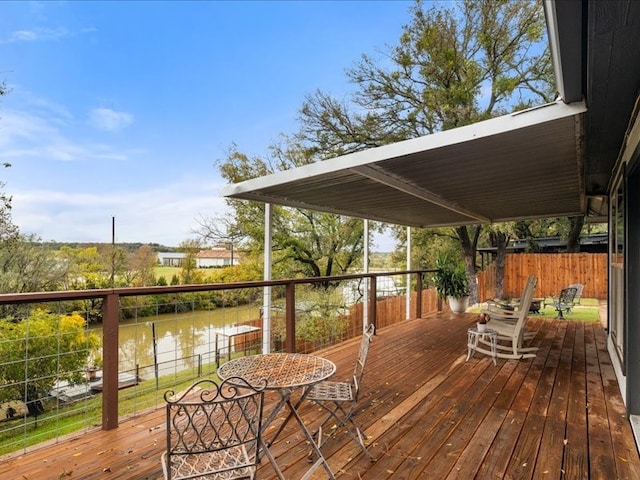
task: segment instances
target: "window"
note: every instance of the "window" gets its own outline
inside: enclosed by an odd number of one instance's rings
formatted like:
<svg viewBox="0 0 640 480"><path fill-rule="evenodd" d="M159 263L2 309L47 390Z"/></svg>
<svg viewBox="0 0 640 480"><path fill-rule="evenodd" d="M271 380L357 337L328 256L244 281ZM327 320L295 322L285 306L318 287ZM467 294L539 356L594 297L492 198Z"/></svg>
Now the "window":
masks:
<svg viewBox="0 0 640 480"><path fill-rule="evenodd" d="M626 370L624 350L625 332L624 298L625 284L624 277L625 243L625 207L624 172L617 179L617 186L610 199L610 223L609 228L610 236L609 249L610 253L609 302L609 326L611 336L624 372Z"/></svg>

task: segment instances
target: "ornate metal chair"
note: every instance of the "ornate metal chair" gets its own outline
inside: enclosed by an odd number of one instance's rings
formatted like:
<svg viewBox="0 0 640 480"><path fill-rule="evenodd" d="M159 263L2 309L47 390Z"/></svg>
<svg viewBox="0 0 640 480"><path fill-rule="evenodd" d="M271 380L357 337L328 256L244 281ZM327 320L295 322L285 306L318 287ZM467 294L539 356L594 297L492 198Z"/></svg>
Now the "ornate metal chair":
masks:
<svg viewBox="0 0 640 480"><path fill-rule="evenodd" d="M557 314L556 318L560 319L564 319L563 312L571 313L571 309L575 304L574 300L578 291L578 287L569 287L562 289L557 298L551 298L551 301L545 300L544 304L553 306L556 310Z"/></svg>
<svg viewBox="0 0 640 480"><path fill-rule="evenodd" d="M584 287L584 285L583 284L575 283L577 284L572 284L567 287L570 288L576 288L576 294L572 302L574 306L576 305L580 305L580 303Z"/></svg>
<svg viewBox="0 0 640 480"><path fill-rule="evenodd" d="M364 373L367 356L374 332L374 325L369 325L363 334L351 381L347 382L323 381L313 386L305 397L328 412L328 416L323 420L317 432L318 447L321 447L322 439L322 428L329 420L334 419L336 423L328 437L332 437L340 428L344 427L346 431L368 457L371 461L375 461L364 442L364 434L353 418L356 412L356 406Z"/></svg>
<svg viewBox="0 0 640 480"><path fill-rule="evenodd" d="M264 452L280 478L285 479L262 439L261 431L264 396L264 384L256 388L237 376L218 384L212 380L202 380L195 383L184 392L177 395L172 391L167 391L164 396L166 402L167 448L161 459L165 479L177 480L191 478L228 480L246 478L255 479L260 452Z"/></svg>

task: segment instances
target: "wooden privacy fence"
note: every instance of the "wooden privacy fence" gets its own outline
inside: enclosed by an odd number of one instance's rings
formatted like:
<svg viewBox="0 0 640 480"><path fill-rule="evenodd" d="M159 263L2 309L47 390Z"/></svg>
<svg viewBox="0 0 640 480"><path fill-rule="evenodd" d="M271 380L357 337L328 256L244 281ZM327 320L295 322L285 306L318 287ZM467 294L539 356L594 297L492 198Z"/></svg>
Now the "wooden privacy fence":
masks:
<svg viewBox="0 0 640 480"><path fill-rule="evenodd" d="M523 291L528 275L535 275L538 279L535 297L541 297L557 295L562 288L574 283L580 283L584 285L583 297L606 300L608 293L608 277L607 254L603 253L571 253L537 254L507 254L504 272L504 297L519 297ZM479 301L495 297L495 262L484 271L478 274Z"/></svg>
<svg viewBox="0 0 640 480"><path fill-rule="evenodd" d="M377 301L376 323L378 329L403 321L407 318L406 305L406 296L402 296L390 297ZM438 302L435 288L421 290L422 304L421 308L423 316L438 311ZM416 318L416 292L411 292L410 307L409 318Z"/></svg>

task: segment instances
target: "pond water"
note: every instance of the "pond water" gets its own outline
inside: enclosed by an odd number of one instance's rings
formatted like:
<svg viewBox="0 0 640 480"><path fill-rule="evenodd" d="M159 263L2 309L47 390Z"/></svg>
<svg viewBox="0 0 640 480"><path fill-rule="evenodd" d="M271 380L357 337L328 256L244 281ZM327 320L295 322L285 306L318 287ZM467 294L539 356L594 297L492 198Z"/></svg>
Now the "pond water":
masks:
<svg viewBox="0 0 640 480"><path fill-rule="evenodd" d="M198 361L207 363L215 360L216 342L222 354L227 354L228 337L220 333L235 333L233 327L242 325L247 322L259 319L259 308L251 307L238 307L171 314L164 314L121 322L119 330L119 372L133 371L137 368L147 369L157 363L161 370L177 371L196 366ZM231 339L237 348L244 348L244 336L240 335Z"/></svg>

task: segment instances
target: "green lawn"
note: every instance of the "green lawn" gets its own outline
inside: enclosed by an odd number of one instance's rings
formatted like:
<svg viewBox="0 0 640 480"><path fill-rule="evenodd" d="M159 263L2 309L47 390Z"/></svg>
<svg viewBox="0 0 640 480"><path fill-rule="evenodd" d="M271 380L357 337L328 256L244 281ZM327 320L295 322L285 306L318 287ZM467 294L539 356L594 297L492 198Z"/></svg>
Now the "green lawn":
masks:
<svg viewBox="0 0 640 480"><path fill-rule="evenodd" d="M599 301L596 299L583 298L580 305L575 306L569 314L564 313L564 318L576 321L593 322L600 321L599 313L598 309ZM558 312L551 306L546 306L546 308L541 308L540 314L530 314L533 317L555 318ZM469 311L475 313L479 313L485 306L472 307Z"/></svg>
<svg viewBox="0 0 640 480"><path fill-rule="evenodd" d="M167 282L170 282L174 275L178 276L179 279L182 272L182 270L180 267L158 266L154 268L154 273L156 278L163 276ZM210 269L196 269L205 279L212 275L220 269L212 268Z"/></svg>
<svg viewBox="0 0 640 480"><path fill-rule="evenodd" d="M563 312L564 317L571 320L589 322L596 322L600 320L596 299L596 306L592 306L588 304L583 304L575 306L570 313ZM536 316L541 316L547 318L555 318L557 315L557 311L552 306L548 306L545 308L540 310L540 315L533 315Z"/></svg>
<svg viewBox="0 0 640 480"><path fill-rule="evenodd" d="M167 282L170 282L174 275L180 277L181 268L177 267L158 266L154 268L154 273L156 278L163 277L165 278Z"/></svg>

